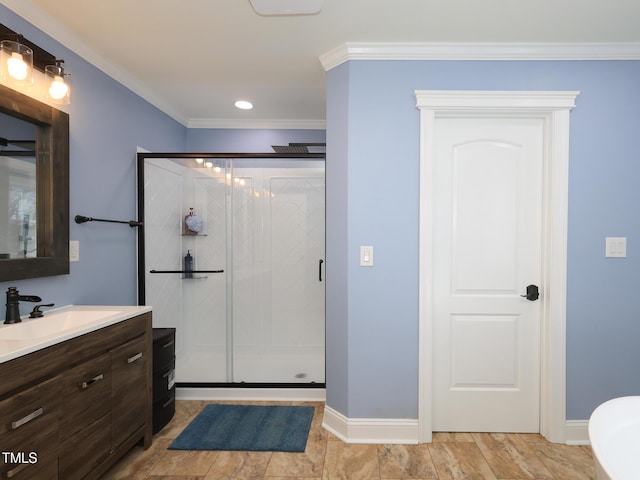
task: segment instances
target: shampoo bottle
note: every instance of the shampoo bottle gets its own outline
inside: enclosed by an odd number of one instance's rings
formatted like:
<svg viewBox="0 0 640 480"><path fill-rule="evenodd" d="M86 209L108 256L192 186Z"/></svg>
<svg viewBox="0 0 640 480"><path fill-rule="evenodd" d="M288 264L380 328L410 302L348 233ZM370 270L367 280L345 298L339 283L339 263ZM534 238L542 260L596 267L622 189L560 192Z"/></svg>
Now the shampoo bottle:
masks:
<svg viewBox="0 0 640 480"><path fill-rule="evenodd" d="M193 278L193 256L191 255L189 249L187 253L187 254L184 258L184 278Z"/></svg>

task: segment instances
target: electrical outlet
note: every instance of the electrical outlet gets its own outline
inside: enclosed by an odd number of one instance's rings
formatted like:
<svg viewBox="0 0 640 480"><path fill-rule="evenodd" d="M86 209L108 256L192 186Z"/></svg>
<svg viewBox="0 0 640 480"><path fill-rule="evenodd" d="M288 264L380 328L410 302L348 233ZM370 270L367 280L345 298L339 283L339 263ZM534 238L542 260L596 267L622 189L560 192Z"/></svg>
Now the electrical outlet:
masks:
<svg viewBox="0 0 640 480"><path fill-rule="evenodd" d="M78 262L80 253L79 250L79 241L75 240L71 240L69 243L69 261L72 262Z"/></svg>

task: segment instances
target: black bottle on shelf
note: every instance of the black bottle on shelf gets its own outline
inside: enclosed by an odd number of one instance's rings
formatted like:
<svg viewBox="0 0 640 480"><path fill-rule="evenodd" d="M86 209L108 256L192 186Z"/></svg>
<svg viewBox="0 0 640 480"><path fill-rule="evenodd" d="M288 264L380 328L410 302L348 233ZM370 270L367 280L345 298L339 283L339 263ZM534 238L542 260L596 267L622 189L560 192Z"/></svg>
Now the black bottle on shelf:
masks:
<svg viewBox="0 0 640 480"><path fill-rule="evenodd" d="M187 254L184 258L184 278L193 278L193 257L190 253L190 250L188 250Z"/></svg>

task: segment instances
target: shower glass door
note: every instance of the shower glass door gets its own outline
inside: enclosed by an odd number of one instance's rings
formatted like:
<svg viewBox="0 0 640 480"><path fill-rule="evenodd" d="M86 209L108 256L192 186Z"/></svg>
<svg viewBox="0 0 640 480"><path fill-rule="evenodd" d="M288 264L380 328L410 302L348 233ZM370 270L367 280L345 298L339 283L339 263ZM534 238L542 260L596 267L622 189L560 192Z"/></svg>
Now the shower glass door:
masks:
<svg viewBox="0 0 640 480"><path fill-rule="evenodd" d="M205 158L200 162L193 158L143 158L144 249L144 303L153 306L154 327L176 327L176 382L192 384L231 383L324 383L324 240L324 161L304 159L273 159ZM203 226L196 234L184 229L184 221L191 209ZM186 253L192 257L193 273L184 275Z"/></svg>
<svg viewBox="0 0 640 480"><path fill-rule="evenodd" d="M237 382L309 382L324 383L324 282L322 281L325 237L324 162L305 160L272 161L266 166L264 160L235 160L233 168L232 260L233 270L233 379Z"/></svg>

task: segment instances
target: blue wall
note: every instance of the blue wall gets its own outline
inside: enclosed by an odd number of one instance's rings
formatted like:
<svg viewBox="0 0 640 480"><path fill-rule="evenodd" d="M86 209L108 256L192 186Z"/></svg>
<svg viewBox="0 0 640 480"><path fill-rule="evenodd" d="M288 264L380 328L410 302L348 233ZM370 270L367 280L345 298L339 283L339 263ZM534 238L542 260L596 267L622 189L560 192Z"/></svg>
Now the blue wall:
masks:
<svg viewBox="0 0 640 480"><path fill-rule="evenodd" d="M78 214L96 217L128 220L136 218L136 178L135 159L137 146L156 151L184 151L186 143L186 128L163 113L84 60L19 17L0 4L0 18L2 23L65 61L65 67L72 75L71 104L60 108L70 114L70 218ZM40 295L45 302L53 302L58 305L77 304L137 304L136 257L136 231L125 225L90 223L79 225L72 222L70 228L70 239L80 241L80 262L70 264L70 274L40 279L14 281L0 284L0 289L3 293L8 286L17 286L22 293ZM20 309L23 314L30 310L28 303Z"/></svg>
<svg viewBox="0 0 640 480"><path fill-rule="evenodd" d="M198 153L207 152L230 153L273 153L272 145L287 145L291 143L326 143L325 130L286 129L188 129L187 134L187 148L189 152Z"/></svg>
<svg viewBox="0 0 640 480"><path fill-rule="evenodd" d="M335 354L347 355L347 365L327 364L327 384L341 386L335 391L328 388L328 404L350 418L417 418L419 116L413 92L418 89L513 90L580 90L576 108L571 112L567 328L567 419L587 419L598 404L611 397L640 393L640 306L636 292L640 285L639 221L635 210L640 203L640 159L636 141L640 128L640 62L636 61L519 61L352 61L328 72L327 165L327 196L341 199L327 202L327 346L340 346ZM628 256L624 259L604 259L604 236L628 236ZM358 245L375 246L375 267L358 267ZM340 292L329 286L334 274L347 282ZM346 271L339 264L346 259Z"/></svg>

